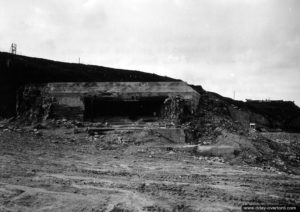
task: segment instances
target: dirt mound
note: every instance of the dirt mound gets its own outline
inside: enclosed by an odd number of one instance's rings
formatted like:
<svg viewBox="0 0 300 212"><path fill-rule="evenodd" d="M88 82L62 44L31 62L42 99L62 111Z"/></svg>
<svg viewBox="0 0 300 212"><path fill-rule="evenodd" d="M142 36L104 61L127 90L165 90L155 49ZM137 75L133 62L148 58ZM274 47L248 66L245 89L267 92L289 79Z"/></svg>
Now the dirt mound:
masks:
<svg viewBox="0 0 300 212"><path fill-rule="evenodd" d="M234 155L236 156L229 161L233 164L246 164L256 166L261 166L267 169L277 169L284 172L296 174L300 174L299 166L300 162L300 149L296 143L284 143L268 139L260 134L251 134L248 136L238 135L226 132L222 132L222 134L216 138L216 145L225 146L223 145L234 147Z"/></svg>
<svg viewBox="0 0 300 212"><path fill-rule="evenodd" d="M217 146L209 150L203 150L214 156L220 155L233 164L248 164L252 166L259 166L268 169L282 171L289 173L300 174L299 166L300 162L300 152L298 140L285 139L284 143L282 139L271 139L258 132L253 132L249 131L249 122L255 120L263 125L268 123L267 119L260 115L248 110L242 103L237 104L232 100L204 90L200 86L192 87L198 91L201 95L197 112L185 125L186 129L187 142L193 144L209 146ZM223 149L218 148L221 146L228 146L233 148L225 149L231 153L226 155L222 154Z"/></svg>

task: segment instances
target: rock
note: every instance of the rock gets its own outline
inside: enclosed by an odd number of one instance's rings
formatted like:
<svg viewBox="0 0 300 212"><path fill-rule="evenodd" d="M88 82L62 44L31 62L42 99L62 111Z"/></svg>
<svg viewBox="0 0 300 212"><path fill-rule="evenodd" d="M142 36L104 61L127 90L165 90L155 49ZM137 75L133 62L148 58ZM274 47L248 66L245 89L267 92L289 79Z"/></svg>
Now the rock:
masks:
<svg viewBox="0 0 300 212"><path fill-rule="evenodd" d="M196 153L202 156L209 156L226 157L232 157L234 156L234 152L235 150L233 146L225 146L227 145L219 146L212 146L214 145L208 146L201 146L199 145L196 149Z"/></svg>
<svg viewBox="0 0 300 212"><path fill-rule="evenodd" d="M8 129L12 131L16 130L15 129L15 127L13 126L8 126Z"/></svg>
<svg viewBox="0 0 300 212"><path fill-rule="evenodd" d="M75 138L72 138L68 141L73 142L77 141L76 140Z"/></svg>
<svg viewBox="0 0 300 212"><path fill-rule="evenodd" d="M74 128L73 133L76 134L80 133L81 132L78 128Z"/></svg>
<svg viewBox="0 0 300 212"><path fill-rule="evenodd" d="M82 122L77 121L73 124L75 124L75 126L80 127L80 128L85 126L84 125Z"/></svg>
<svg viewBox="0 0 300 212"><path fill-rule="evenodd" d="M167 153L169 154L172 155L170 154L175 154L175 152L174 151L171 151Z"/></svg>
<svg viewBox="0 0 300 212"><path fill-rule="evenodd" d="M34 127L33 128L38 130L40 129L44 129L48 128L44 125L39 123L39 124L34 125Z"/></svg>
<svg viewBox="0 0 300 212"><path fill-rule="evenodd" d="M42 136L42 133L39 131L35 131L35 135L38 136Z"/></svg>

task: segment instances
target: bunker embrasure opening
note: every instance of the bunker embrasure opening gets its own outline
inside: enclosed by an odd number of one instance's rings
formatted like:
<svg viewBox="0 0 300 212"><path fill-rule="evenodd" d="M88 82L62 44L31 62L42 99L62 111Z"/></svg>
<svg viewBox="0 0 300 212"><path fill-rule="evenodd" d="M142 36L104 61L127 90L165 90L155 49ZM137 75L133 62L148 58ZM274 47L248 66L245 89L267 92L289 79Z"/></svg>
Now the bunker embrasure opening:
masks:
<svg viewBox="0 0 300 212"><path fill-rule="evenodd" d="M161 116L162 110L164 105L164 101L168 97L166 96L140 97L132 96L129 98L116 98L104 97L90 96L84 98L84 119L87 120L92 121L103 118L118 117L131 119L133 120L141 118L157 118Z"/></svg>

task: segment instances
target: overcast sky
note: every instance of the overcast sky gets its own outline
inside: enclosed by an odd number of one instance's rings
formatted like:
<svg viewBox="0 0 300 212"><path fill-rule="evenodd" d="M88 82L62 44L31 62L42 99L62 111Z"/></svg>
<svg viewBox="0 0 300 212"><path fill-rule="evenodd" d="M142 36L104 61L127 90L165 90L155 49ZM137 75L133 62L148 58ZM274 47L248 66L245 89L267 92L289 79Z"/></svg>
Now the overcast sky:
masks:
<svg viewBox="0 0 300 212"><path fill-rule="evenodd" d="M294 100L300 107L300 0L109 0L0 0L0 51L8 51L11 43L15 42L18 46L18 51L25 55L77 63L80 56L82 63L138 70L178 78L193 84L201 85L206 89L232 98L235 90L236 99L275 99Z"/></svg>

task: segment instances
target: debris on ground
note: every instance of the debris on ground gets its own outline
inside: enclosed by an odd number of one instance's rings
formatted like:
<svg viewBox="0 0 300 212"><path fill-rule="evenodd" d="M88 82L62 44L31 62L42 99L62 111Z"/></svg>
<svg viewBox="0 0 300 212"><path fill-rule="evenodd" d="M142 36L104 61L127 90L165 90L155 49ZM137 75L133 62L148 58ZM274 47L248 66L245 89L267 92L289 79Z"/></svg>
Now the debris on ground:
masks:
<svg viewBox="0 0 300 212"><path fill-rule="evenodd" d="M169 118L150 122L137 121L129 123L97 122L86 122L64 119L49 119L36 123L25 123L18 120L0 120L0 181L0 210L9 211L17 211L30 208L41 210L46 207L52 210L71 210L134 211L152 210L171 211L199 211L203 210L214 211L216 205L223 210L239 211L243 204L299 204L300 146L300 134L281 132L267 132L251 131L241 123L232 118L226 102L203 95L198 110L192 115L182 107L180 98L170 98L164 103L168 106L165 112ZM177 129L183 129L186 142L178 143L161 133L156 129Z"/></svg>

